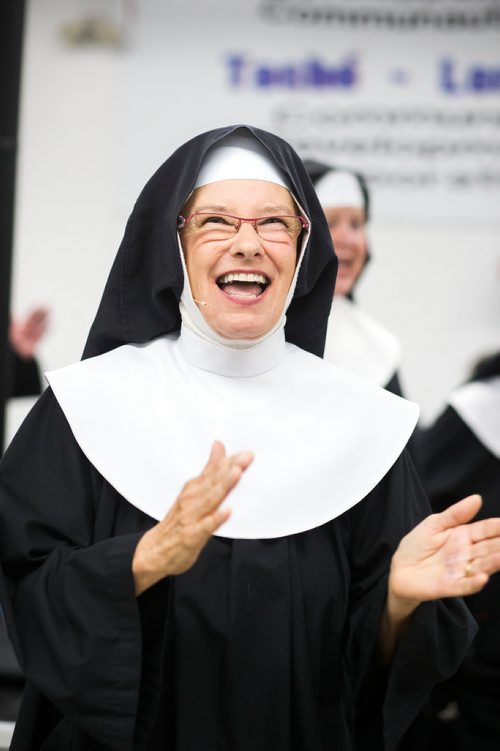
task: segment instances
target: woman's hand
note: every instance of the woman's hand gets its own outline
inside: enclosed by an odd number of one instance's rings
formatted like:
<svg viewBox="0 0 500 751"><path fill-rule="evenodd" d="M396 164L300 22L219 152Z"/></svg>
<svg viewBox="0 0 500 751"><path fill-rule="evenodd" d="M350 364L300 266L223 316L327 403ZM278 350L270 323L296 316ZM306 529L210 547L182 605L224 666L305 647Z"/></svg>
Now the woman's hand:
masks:
<svg viewBox="0 0 500 751"><path fill-rule="evenodd" d="M34 310L24 319L15 319L10 322L9 329L9 341L16 354L23 359L29 359L35 356L36 350L41 339L47 330L49 315L48 309L41 307Z"/></svg>
<svg viewBox="0 0 500 751"><path fill-rule="evenodd" d="M470 595L482 589L492 573L500 570L500 519L495 518L469 523L479 510L482 502L480 495L472 495L451 506L441 513L430 515L402 539L392 560L389 581L389 593L412 609L420 602L444 597Z"/></svg>
<svg viewBox="0 0 500 751"><path fill-rule="evenodd" d="M137 545L132 564L137 596L164 577L183 573L193 565L212 534L229 518L230 508L220 509L221 504L240 479L243 473L253 460L253 455L250 451L243 452L227 457L223 444L216 441L213 445L208 462L200 475L186 483L176 501L165 518L144 534Z"/></svg>
<svg viewBox="0 0 500 751"><path fill-rule="evenodd" d="M500 519L495 518L469 523L481 508L482 498L478 495L472 495L451 506L441 513L431 515L426 518L402 539L392 559L388 585L387 601L379 626L379 639L380 655L385 663L389 662L409 616L421 602L446 597L470 595L482 589L492 573L500 570Z"/></svg>

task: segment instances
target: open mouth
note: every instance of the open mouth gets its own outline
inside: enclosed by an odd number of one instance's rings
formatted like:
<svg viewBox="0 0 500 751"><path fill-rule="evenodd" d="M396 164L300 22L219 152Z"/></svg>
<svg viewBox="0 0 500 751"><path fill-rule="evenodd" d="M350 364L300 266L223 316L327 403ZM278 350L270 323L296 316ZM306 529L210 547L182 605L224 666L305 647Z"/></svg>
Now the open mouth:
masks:
<svg viewBox="0 0 500 751"><path fill-rule="evenodd" d="M237 272L224 274L217 278L216 283L220 289L230 296L252 298L260 297L270 284L270 280L267 276L260 273L251 273Z"/></svg>
<svg viewBox="0 0 500 751"><path fill-rule="evenodd" d="M353 264L351 260L343 259L339 258L338 267L339 272L348 272L351 268Z"/></svg>

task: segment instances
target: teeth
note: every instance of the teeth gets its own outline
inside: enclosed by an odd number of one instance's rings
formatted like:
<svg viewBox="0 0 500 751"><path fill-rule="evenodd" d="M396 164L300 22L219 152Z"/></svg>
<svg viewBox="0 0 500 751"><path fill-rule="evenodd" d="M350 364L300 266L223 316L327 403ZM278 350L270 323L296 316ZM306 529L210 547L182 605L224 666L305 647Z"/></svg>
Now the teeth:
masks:
<svg viewBox="0 0 500 751"><path fill-rule="evenodd" d="M264 275L255 273L228 273L219 278L218 282L222 284L230 283L235 281L246 282L255 282L263 284L267 284L269 280Z"/></svg>

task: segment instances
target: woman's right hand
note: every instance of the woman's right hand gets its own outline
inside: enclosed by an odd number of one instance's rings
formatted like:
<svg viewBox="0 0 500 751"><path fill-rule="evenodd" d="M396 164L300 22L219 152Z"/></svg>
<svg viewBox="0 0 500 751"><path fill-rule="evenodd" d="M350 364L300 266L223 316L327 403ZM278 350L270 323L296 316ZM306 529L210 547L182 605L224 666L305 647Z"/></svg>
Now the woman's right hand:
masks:
<svg viewBox="0 0 500 751"><path fill-rule="evenodd" d="M166 576L181 574L191 568L211 536L230 516L230 508L220 509L222 503L241 478L242 474L253 460L253 453L246 451L227 457L224 445L216 440L213 445L208 462L200 475L186 483L173 506L163 520L146 532L140 539L135 551L132 563L132 568L137 596Z"/></svg>

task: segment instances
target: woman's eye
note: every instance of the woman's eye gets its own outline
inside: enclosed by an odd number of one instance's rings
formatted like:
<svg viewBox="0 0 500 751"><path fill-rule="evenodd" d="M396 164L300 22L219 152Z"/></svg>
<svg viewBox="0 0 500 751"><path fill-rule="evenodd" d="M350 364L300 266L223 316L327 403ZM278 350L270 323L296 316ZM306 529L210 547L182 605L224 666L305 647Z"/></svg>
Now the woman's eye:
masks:
<svg viewBox="0 0 500 751"><path fill-rule="evenodd" d="M202 222L202 225L205 225L209 223L212 224L222 224L229 225L230 223L227 219L221 216L215 215L211 216L205 217L204 218Z"/></svg>
<svg viewBox="0 0 500 751"><path fill-rule="evenodd" d="M284 218L276 216L272 216L270 217L266 217L259 221L259 224L262 225L273 224L277 224L282 226L286 226L286 221Z"/></svg>

